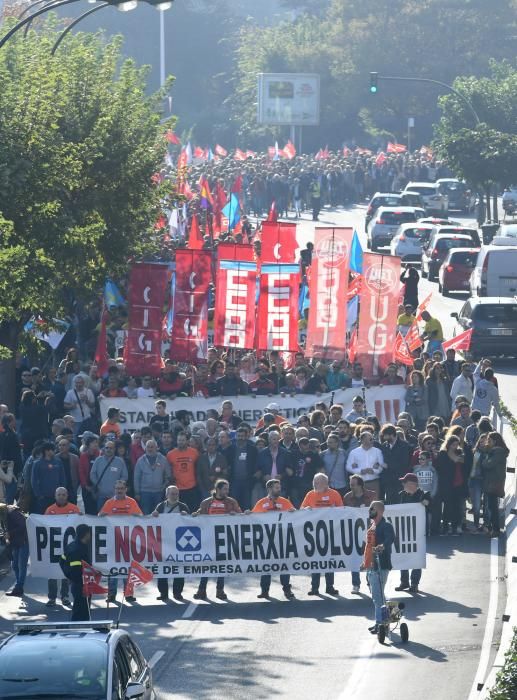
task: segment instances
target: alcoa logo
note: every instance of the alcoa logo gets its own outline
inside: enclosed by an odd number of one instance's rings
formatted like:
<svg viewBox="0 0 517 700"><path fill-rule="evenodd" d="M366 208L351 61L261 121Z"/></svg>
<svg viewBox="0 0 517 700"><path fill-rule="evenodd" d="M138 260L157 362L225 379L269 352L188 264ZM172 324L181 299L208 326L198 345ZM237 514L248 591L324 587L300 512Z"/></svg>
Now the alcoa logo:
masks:
<svg viewBox="0 0 517 700"><path fill-rule="evenodd" d="M348 255L348 247L346 243L330 235L320 240L316 245L316 257L327 267L338 267Z"/></svg>
<svg viewBox="0 0 517 700"><path fill-rule="evenodd" d="M396 281L392 268L389 265L373 264L367 270L365 274L365 282L368 288L374 293L388 294L395 287Z"/></svg>
<svg viewBox="0 0 517 700"><path fill-rule="evenodd" d="M185 552L190 552L199 551L201 548L201 532L200 528L191 526L192 527L178 527L176 530L176 547L178 551Z"/></svg>

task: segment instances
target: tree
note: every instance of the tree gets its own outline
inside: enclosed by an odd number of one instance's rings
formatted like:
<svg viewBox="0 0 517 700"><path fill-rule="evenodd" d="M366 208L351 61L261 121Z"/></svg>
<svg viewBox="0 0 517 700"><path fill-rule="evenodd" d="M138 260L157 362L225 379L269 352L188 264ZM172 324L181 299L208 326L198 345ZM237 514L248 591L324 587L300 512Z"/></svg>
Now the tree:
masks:
<svg viewBox="0 0 517 700"><path fill-rule="evenodd" d="M162 95L146 96L146 69L137 68L132 61L121 61L121 40L106 41L103 35L82 33L68 36L55 58L49 52L59 33L52 17L36 32L32 30L26 40L18 33L0 52L0 236L0 345L15 353L23 326L34 313L49 317L70 312L74 300L90 301L100 290L105 277L126 272L128 259L141 257L153 249L152 229L160 197L159 188L153 187L150 176L161 166L165 146L158 108ZM0 362L0 381L5 399L12 405L14 373L12 359Z"/></svg>

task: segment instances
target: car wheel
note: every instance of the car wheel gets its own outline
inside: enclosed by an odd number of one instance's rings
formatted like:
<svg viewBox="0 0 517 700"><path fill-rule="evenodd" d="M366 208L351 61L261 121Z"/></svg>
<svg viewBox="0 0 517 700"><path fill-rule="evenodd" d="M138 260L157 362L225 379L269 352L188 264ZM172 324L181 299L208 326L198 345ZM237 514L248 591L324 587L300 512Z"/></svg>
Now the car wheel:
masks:
<svg viewBox="0 0 517 700"><path fill-rule="evenodd" d="M370 248L372 252L376 252L378 250L378 246L372 241Z"/></svg>

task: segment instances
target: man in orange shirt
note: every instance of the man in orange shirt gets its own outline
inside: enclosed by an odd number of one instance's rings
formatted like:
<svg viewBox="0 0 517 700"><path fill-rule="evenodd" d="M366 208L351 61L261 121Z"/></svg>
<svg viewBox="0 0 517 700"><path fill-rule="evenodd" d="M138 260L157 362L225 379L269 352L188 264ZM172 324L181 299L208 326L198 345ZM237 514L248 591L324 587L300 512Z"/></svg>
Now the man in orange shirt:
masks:
<svg viewBox="0 0 517 700"><path fill-rule="evenodd" d="M267 496L257 501L252 511L254 513L262 513L286 511L292 512L296 510L290 500L281 496L281 482L277 479L269 479L266 484ZM280 580L285 597L290 600L295 597L290 584L290 574L280 574ZM261 592L257 597L263 599L268 599L271 582L271 575L262 575L260 580Z"/></svg>
<svg viewBox="0 0 517 700"><path fill-rule="evenodd" d="M300 507L308 509L316 508L343 507L343 501L341 496L338 491L329 487L329 480L327 474L319 473L313 477L313 489L307 493ZM329 595L336 596L340 593L334 586L334 572L325 573L326 593ZM311 588L307 595L319 595L320 574L316 573L311 575Z"/></svg>
<svg viewBox="0 0 517 700"><path fill-rule="evenodd" d="M233 515L242 513L241 509L237 501L229 495L230 486L228 481L224 479L219 479L215 484L215 488L212 495L202 501L200 507L192 516L203 515L224 515L228 514ZM206 591L208 579L205 577L200 580L197 592L193 595L196 600L206 600L207 596ZM216 581L216 598L223 600L227 600L227 596L224 590L224 577L218 577Z"/></svg>
<svg viewBox="0 0 517 700"><path fill-rule="evenodd" d="M55 492L55 503L49 506L43 515L61 515L80 514L80 510L77 505L68 502L68 490L64 487L58 487ZM46 604L47 607L54 607L56 603L58 582L56 579L48 579L48 600ZM65 578L61 580L60 595L63 606L70 606L69 591L69 580Z"/></svg>
<svg viewBox="0 0 517 700"><path fill-rule="evenodd" d="M167 455L167 459L171 465L173 482L178 488L180 492L180 500L188 506L191 512L195 512L201 499L196 477L196 465L199 455L198 451L194 448L188 446L188 439L186 433L180 432L177 436L177 448L171 450Z"/></svg>
<svg viewBox="0 0 517 700"><path fill-rule="evenodd" d="M121 434L121 429L118 421L120 420L120 413L118 408L114 407L109 407L108 409L106 421L103 423L100 429L100 436L109 435L113 435L116 439L120 438Z"/></svg>
<svg viewBox="0 0 517 700"><path fill-rule="evenodd" d="M100 517L124 515L131 515L142 516L143 514L136 500L127 495L127 483L121 479L115 482L115 494L113 498L107 500L98 514ZM118 586L118 579L115 577L110 577L108 581L108 593L107 602L111 603L116 601L117 590ZM131 602L136 602L136 597L132 596L126 596L126 601Z"/></svg>

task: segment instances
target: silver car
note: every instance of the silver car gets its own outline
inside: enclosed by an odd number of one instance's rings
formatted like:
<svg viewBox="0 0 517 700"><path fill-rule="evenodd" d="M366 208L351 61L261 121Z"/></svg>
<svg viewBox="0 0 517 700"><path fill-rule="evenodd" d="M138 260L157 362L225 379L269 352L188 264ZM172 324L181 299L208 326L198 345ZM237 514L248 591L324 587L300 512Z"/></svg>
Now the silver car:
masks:
<svg viewBox="0 0 517 700"><path fill-rule="evenodd" d="M137 645L125 630L112 629L112 621L57 623L22 623L15 625L16 632L0 644L0 696L3 700L18 698L45 698L50 700L82 698L92 700L150 700L154 695L151 670Z"/></svg>
<svg viewBox="0 0 517 700"><path fill-rule="evenodd" d="M424 213L423 209L412 207L380 207L368 225L367 230L367 245L372 251L376 251L380 247L389 246L393 237L397 232L400 225L406 223L412 223L423 217Z"/></svg>
<svg viewBox="0 0 517 700"><path fill-rule="evenodd" d="M422 224L418 223L407 223L400 226L390 244L390 251L391 255L397 256L404 260L409 260L420 261L422 252L423 243L426 238L434 228L432 224Z"/></svg>

